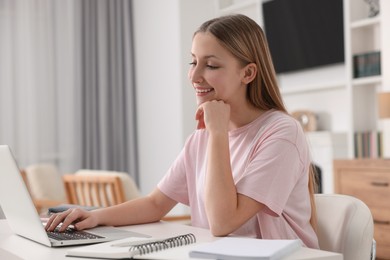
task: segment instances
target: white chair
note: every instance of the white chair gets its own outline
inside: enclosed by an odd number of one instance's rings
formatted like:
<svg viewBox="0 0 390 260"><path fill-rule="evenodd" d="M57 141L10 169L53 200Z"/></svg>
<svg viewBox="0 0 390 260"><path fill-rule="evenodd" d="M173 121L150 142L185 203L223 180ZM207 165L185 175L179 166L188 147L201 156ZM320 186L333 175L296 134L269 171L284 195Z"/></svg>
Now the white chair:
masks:
<svg viewBox="0 0 390 260"><path fill-rule="evenodd" d="M38 212L41 213L46 212L47 208L55 206L66 202L65 192L60 172L55 165L48 163L37 163L28 166L20 171L33 200Z"/></svg>
<svg viewBox="0 0 390 260"><path fill-rule="evenodd" d="M370 209L360 200L352 196L337 194L315 194L317 214L317 231L320 249L328 251L337 252L343 254L344 260L364 260L375 259L375 240L373 239L374 227L372 215Z"/></svg>

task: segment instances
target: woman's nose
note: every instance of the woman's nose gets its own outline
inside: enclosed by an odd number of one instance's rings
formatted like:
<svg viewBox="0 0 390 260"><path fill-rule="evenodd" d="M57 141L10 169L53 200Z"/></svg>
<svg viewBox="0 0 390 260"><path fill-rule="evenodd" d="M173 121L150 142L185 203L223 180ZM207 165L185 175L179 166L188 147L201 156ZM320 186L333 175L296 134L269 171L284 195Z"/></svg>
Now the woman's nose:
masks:
<svg viewBox="0 0 390 260"><path fill-rule="evenodd" d="M191 81L191 82L196 83L202 82L203 80L203 75L201 69L199 67L195 66L189 70L188 76Z"/></svg>

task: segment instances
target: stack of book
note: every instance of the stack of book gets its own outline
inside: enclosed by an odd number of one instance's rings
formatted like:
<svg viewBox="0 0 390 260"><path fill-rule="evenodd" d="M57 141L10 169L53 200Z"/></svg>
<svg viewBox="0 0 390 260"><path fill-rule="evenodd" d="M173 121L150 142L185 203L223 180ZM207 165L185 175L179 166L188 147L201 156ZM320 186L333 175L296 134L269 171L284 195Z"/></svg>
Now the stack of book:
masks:
<svg viewBox="0 0 390 260"><path fill-rule="evenodd" d="M371 52L359 54L354 55L353 58L354 78L366 77L369 76L380 75L381 73L380 52L378 51L374 51L376 52Z"/></svg>
<svg viewBox="0 0 390 260"><path fill-rule="evenodd" d="M382 158L383 156L383 144L382 133L377 131L367 131L365 132L356 132L355 131L354 136L355 158Z"/></svg>

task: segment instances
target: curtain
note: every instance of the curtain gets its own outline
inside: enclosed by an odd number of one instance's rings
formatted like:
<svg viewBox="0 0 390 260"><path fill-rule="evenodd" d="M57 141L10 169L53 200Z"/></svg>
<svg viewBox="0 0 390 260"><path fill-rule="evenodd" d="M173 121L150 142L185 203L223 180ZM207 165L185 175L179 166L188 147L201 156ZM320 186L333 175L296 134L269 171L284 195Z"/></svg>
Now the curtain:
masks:
<svg viewBox="0 0 390 260"><path fill-rule="evenodd" d="M8 144L14 152L20 167L39 162L50 162L56 164L62 172L73 172L81 168L112 170L129 172L137 181L137 153L135 115L133 59L131 16L131 0L67 0L0 0L0 144Z"/></svg>
<svg viewBox="0 0 390 260"><path fill-rule="evenodd" d="M108 0L104 1L86 0L81 2L82 17L81 22L82 60L82 105L81 109L82 123L82 163L85 168L114 170L130 172L136 172L136 157L131 155L136 155L134 148L136 144L135 132L128 122L135 122L134 81L134 76L132 64L133 55L132 50L131 25L131 3L127 0Z"/></svg>
<svg viewBox="0 0 390 260"><path fill-rule="evenodd" d="M10 145L21 167L40 162L50 162L68 170L81 165L76 161L79 157L76 139L78 118L75 118L75 100L73 94L77 90L72 68L74 61L74 57L71 52L74 42L72 29L74 25L72 21L74 15L71 11L74 7L72 2L68 1L36 0L32 1L12 0L1 0L0 5L0 121L0 143Z"/></svg>

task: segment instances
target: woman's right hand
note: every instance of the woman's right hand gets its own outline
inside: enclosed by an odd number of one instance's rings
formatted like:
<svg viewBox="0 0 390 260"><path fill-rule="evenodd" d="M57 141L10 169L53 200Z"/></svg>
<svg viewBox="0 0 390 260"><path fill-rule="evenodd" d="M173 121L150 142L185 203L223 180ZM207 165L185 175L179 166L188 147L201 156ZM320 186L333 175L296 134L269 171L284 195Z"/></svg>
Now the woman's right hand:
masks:
<svg viewBox="0 0 390 260"><path fill-rule="evenodd" d="M98 220L96 215L91 211L87 211L83 209L77 208L72 208L60 213L56 213L51 215L45 227L46 231L54 231L56 227L62 223L59 229L60 232L64 232L69 225L74 225L75 229L80 230L92 228L98 225Z"/></svg>

